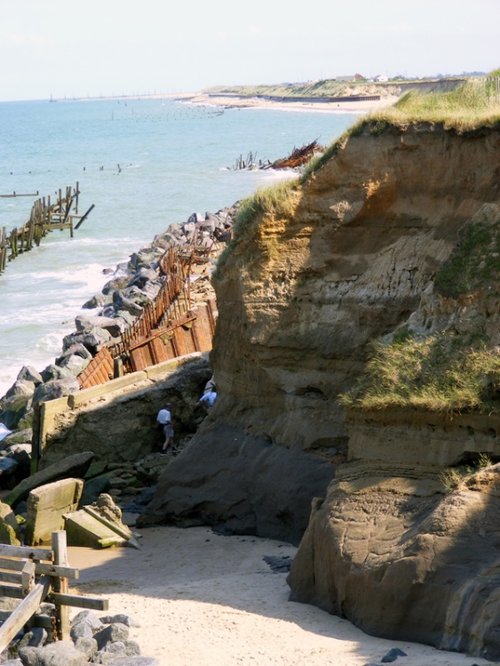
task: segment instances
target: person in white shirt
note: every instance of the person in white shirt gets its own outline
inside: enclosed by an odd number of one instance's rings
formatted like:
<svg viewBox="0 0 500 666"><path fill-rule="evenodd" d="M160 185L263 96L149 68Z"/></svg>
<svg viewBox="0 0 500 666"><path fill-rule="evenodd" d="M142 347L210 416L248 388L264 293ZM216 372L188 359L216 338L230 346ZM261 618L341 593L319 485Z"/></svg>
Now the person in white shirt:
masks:
<svg viewBox="0 0 500 666"><path fill-rule="evenodd" d="M157 421L162 427L164 437L164 441L162 446L161 453L164 454L166 453L173 439L174 433L172 422L171 404L167 404L165 408L160 409L157 415Z"/></svg>

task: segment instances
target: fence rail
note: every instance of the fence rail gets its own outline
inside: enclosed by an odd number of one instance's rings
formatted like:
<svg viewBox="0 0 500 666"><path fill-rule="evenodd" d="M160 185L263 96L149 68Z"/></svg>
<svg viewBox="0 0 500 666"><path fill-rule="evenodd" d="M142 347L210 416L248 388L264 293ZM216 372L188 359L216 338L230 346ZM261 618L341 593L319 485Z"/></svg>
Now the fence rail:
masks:
<svg viewBox="0 0 500 666"><path fill-rule="evenodd" d="M63 529L52 533L51 548L37 548L18 546L0 545L0 570L1 592L3 596L23 599L0 627L0 652L4 651L15 636L34 615L43 601L47 600L55 604L55 614L48 629L52 629L54 639L64 640L70 637L70 627L68 607L90 608L96 610L108 610L109 601L105 599L68 594L68 578L79 578L79 571L68 566L66 533Z"/></svg>

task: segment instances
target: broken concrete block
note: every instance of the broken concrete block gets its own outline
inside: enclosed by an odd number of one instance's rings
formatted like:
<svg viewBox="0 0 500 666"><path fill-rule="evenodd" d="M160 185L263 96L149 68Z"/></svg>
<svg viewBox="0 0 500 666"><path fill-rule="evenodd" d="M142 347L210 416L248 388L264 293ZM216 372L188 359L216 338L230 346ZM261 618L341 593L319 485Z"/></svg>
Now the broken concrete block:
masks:
<svg viewBox="0 0 500 666"><path fill-rule="evenodd" d="M27 506L27 517L25 542L29 545L36 545L50 541L52 532L64 529L64 515L77 509L83 491L84 481L79 479L70 478L43 485L31 491L28 497Z"/></svg>
<svg viewBox="0 0 500 666"><path fill-rule="evenodd" d="M67 541L69 546L82 546L96 548L104 548L116 545L125 545L126 541L125 539L84 510L79 510L65 515L65 527L67 535Z"/></svg>

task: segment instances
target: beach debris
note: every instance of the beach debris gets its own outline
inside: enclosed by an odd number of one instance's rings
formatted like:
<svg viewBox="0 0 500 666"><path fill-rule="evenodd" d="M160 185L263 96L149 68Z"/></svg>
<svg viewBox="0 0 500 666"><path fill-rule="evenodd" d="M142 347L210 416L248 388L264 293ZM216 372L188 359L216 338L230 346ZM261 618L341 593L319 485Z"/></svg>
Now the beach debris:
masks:
<svg viewBox="0 0 500 666"><path fill-rule="evenodd" d="M77 509L82 494L84 483L82 479L67 478L37 487L28 494L25 540L26 545L37 545L50 542L52 532L64 529L64 515Z"/></svg>
<svg viewBox="0 0 500 666"><path fill-rule="evenodd" d="M381 663L391 663L395 661L400 656L408 656L405 652L398 648L393 648L387 652L381 659Z"/></svg>
<svg viewBox="0 0 500 666"><path fill-rule="evenodd" d="M299 148L295 148L287 157L278 159L273 162L268 160L262 161L261 159L257 160L257 153L249 152L245 160L241 154L236 161L233 170L263 170L274 169L278 170L285 169L296 169L304 165L316 154L325 150L319 143L316 140Z"/></svg>
<svg viewBox="0 0 500 666"><path fill-rule="evenodd" d="M285 573L290 571L292 560L291 556L263 556L263 560L269 565L273 573Z"/></svg>
<svg viewBox="0 0 500 666"><path fill-rule="evenodd" d="M274 161L269 168L276 169L294 169L305 165L311 158L315 154L324 150L322 146L319 145L317 140L316 140L299 148L294 148L288 157L287 157Z"/></svg>
<svg viewBox="0 0 500 666"><path fill-rule="evenodd" d="M26 478L13 488L4 499L11 507L15 507L18 503L27 498L29 494L32 490L50 482L69 477L80 477L84 475L95 455L93 451L86 451L70 455L50 465Z"/></svg>
<svg viewBox="0 0 500 666"><path fill-rule="evenodd" d="M139 550L139 544L132 530L121 521L122 513L109 494L102 493L93 505L87 505L77 511L68 512L64 516L66 529L68 536L68 544L78 546L86 546L96 548L104 548L117 545L129 545Z"/></svg>

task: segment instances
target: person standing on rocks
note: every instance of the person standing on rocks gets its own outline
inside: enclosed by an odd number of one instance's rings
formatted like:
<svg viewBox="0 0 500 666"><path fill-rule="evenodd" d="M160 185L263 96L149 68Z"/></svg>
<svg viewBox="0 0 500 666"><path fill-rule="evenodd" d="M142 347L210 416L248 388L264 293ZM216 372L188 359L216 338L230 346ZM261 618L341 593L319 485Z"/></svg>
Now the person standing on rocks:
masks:
<svg viewBox="0 0 500 666"><path fill-rule="evenodd" d="M171 410L172 405L168 403L165 408L160 409L157 415L157 421L163 429L164 440L160 454L166 454L170 446L173 439L174 433L172 421L172 417Z"/></svg>

